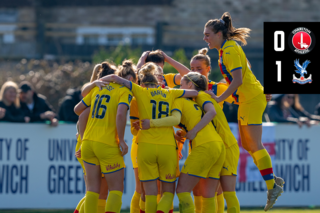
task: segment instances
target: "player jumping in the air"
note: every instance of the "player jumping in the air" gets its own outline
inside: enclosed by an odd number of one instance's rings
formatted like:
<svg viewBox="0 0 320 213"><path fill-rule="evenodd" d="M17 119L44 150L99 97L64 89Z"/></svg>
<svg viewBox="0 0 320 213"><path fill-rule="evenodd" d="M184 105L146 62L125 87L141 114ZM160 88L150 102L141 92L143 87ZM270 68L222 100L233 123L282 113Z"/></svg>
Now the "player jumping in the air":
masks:
<svg viewBox="0 0 320 213"><path fill-rule="evenodd" d="M235 40L242 42L245 46L247 44L246 39L249 35L250 29L246 28L234 28L232 22L230 14L226 11L220 19L214 19L210 20L205 24L204 31L204 40L207 42L210 49L217 49L219 53L219 65L221 73L226 80L229 86L225 92L219 96L211 94L214 99L219 103L232 95L237 103L239 102L238 118L239 128L242 145L251 155L262 176L266 183L268 191L267 194L267 203L264 209L266 211L270 209L283 191L282 187L284 182L282 178L276 177L273 173L272 162L269 154L261 142L262 132L262 116L267 104L265 96L263 93L263 88L252 72L246 56L241 47Z"/></svg>

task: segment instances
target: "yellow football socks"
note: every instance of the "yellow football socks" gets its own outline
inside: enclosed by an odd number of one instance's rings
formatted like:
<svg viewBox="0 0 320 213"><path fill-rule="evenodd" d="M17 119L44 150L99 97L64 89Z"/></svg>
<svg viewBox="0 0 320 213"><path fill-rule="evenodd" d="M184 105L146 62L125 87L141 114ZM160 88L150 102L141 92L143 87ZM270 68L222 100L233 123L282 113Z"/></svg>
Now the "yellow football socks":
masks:
<svg viewBox="0 0 320 213"><path fill-rule="evenodd" d="M121 209L122 199L122 192L120 191L113 190L112 192L111 190L108 196L105 208L105 212L112 212L117 213Z"/></svg>
<svg viewBox="0 0 320 213"><path fill-rule="evenodd" d="M253 155L255 158L257 162L258 166L257 166L263 178L266 183L268 191L269 190L274 188L275 184L273 172L272 164L270 156L266 149L263 149L253 153Z"/></svg>
<svg viewBox="0 0 320 213"><path fill-rule="evenodd" d="M146 195L145 198L146 200L145 205L145 209L146 213L156 213L157 211L157 195Z"/></svg>
<svg viewBox="0 0 320 213"><path fill-rule="evenodd" d="M194 213L194 205L191 195L192 194L188 192L184 192L182 193L178 193L177 195L179 199L179 206L180 212L187 213Z"/></svg>
<svg viewBox="0 0 320 213"><path fill-rule="evenodd" d="M227 212L230 213L240 213L240 205L235 191L231 192L225 192L223 193L225 200L226 198L227 208Z"/></svg>
<svg viewBox="0 0 320 213"><path fill-rule="evenodd" d="M252 152L250 151L247 152L251 155L252 159L253 158L254 163L258 168L258 165L256 160Z"/></svg>
<svg viewBox="0 0 320 213"><path fill-rule="evenodd" d="M194 196L195 213L201 213L202 211L202 196Z"/></svg>
<svg viewBox="0 0 320 213"><path fill-rule="evenodd" d="M215 213L217 213L218 206L217 193L218 192L215 192L215 196L214 199L216 208Z"/></svg>
<svg viewBox="0 0 320 213"><path fill-rule="evenodd" d="M217 195L217 201L216 212L219 213L223 213L224 211L225 206L224 201L223 193L219 195Z"/></svg>
<svg viewBox="0 0 320 213"><path fill-rule="evenodd" d="M130 213L139 213L140 211L139 203L141 194L139 194L139 193L135 191L132 198L130 206Z"/></svg>
<svg viewBox="0 0 320 213"><path fill-rule="evenodd" d="M158 204L157 211L158 213L162 212L164 213L168 213L171 208L174 196L175 195L169 192L164 192L161 199Z"/></svg>
<svg viewBox="0 0 320 213"><path fill-rule="evenodd" d="M97 209L98 207L97 213L105 213L105 210L106 200L102 199L99 199L98 201L98 205Z"/></svg>
<svg viewBox="0 0 320 213"><path fill-rule="evenodd" d="M204 198L203 196L202 201L202 213L209 213L216 212L216 208L215 199L214 197L210 198Z"/></svg>
<svg viewBox="0 0 320 213"><path fill-rule="evenodd" d="M140 196L140 200L139 204L140 208L140 212L143 213L145 212L145 201L142 200Z"/></svg>
<svg viewBox="0 0 320 213"><path fill-rule="evenodd" d="M75 213L79 213L80 211L81 205L84 203L85 199L85 195L79 202L74 212Z"/></svg>
<svg viewBox="0 0 320 213"><path fill-rule="evenodd" d="M98 202L99 198L99 194L91 191L87 191L86 194L86 198L84 204L84 208L85 212L97 212Z"/></svg>

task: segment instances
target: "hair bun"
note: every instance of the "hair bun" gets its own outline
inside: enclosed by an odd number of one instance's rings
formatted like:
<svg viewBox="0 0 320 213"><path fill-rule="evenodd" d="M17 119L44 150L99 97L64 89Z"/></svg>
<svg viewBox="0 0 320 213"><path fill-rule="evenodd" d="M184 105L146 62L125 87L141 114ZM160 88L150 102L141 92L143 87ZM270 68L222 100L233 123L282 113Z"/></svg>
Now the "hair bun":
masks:
<svg viewBox="0 0 320 213"><path fill-rule="evenodd" d="M198 54L207 55L208 49L209 48L203 48L199 50L198 53Z"/></svg>
<svg viewBox="0 0 320 213"><path fill-rule="evenodd" d="M226 24L227 26L231 21L231 16L229 12L225 12L222 16L221 18Z"/></svg>
<svg viewBox="0 0 320 213"><path fill-rule="evenodd" d="M140 72L143 76L150 75L154 75L154 73L156 69L156 65L155 65L152 63L148 63L146 64L141 68L139 74Z"/></svg>
<svg viewBox="0 0 320 213"><path fill-rule="evenodd" d="M126 66L129 67L133 66L133 62L130 60L124 60L122 64L122 66Z"/></svg>

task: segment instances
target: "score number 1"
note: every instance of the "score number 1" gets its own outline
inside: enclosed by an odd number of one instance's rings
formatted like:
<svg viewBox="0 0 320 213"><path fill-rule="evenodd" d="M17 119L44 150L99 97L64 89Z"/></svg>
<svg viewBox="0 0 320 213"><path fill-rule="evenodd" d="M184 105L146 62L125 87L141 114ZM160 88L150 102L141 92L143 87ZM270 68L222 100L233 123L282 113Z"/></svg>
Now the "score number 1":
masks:
<svg viewBox="0 0 320 213"><path fill-rule="evenodd" d="M284 46L284 39L285 35L283 31L275 31L274 34L274 50L278 52L283 51L284 51L285 47ZM281 61L276 61L277 69L277 81L280 82L281 82ZM280 46L279 48L278 41L278 36L280 36Z"/></svg>

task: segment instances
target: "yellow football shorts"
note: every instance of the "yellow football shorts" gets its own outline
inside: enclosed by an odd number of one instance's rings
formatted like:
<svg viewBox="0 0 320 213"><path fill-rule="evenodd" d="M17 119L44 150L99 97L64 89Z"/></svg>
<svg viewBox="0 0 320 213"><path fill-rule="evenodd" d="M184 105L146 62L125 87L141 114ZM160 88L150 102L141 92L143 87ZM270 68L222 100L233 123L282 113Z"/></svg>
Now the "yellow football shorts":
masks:
<svg viewBox="0 0 320 213"><path fill-rule="evenodd" d="M154 144L139 142L138 152L139 178L141 182L151 181L159 179L164 182L176 182L177 158L177 154L176 147L171 145L164 145Z"/></svg>
<svg viewBox="0 0 320 213"><path fill-rule="evenodd" d="M221 171L221 176L228 176L232 175L237 176L237 171L238 163L240 155L240 152L238 144L235 144L226 149L226 157L224 162L223 167Z"/></svg>
<svg viewBox="0 0 320 213"><path fill-rule="evenodd" d="M80 158L77 158L77 159L81 166L83 170L84 175L86 175L85 168L83 162L84 161ZM80 149L82 142L81 140L78 140L75 148L75 152L76 152Z"/></svg>
<svg viewBox="0 0 320 213"><path fill-rule="evenodd" d="M263 113L266 107L267 103L265 95L262 93L247 101L243 102L239 104L238 115L238 120L240 121L241 125L261 125L262 123L262 119Z"/></svg>
<svg viewBox="0 0 320 213"><path fill-rule="evenodd" d="M137 156L138 148L138 144L134 141L136 140L132 140L131 151L131 159L133 167L134 168L138 168Z"/></svg>
<svg viewBox="0 0 320 213"><path fill-rule="evenodd" d="M186 160L181 172L189 175L198 177L203 178L207 178L220 179L220 172L223 166L225 159L225 146L223 142L219 142L211 141L213 142L208 142L200 145L192 149L191 153L189 155Z"/></svg>
<svg viewBox="0 0 320 213"><path fill-rule="evenodd" d="M100 165L101 171L104 174L109 174L120 170L124 168L125 168L124 160L121 154L120 148L118 147L111 146L104 143L86 140L82 142L81 151L81 157L84 162L93 165Z"/></svg>

